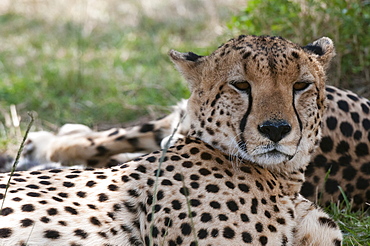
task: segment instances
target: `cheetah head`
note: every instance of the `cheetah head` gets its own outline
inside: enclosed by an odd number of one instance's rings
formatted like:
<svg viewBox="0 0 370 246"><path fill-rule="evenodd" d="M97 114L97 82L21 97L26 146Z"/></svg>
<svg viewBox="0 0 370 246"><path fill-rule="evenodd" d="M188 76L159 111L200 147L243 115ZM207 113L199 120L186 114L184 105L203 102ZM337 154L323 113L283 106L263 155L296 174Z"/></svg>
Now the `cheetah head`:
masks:
<svg viewBox="0 0 370 246"><path fill-rule="evenodd" d="M188 109L191 125L190 135L197 137L228 154L270 168L290 167L294 170L301 168L309 162L309 153L312 153L319 140L321 132L320 125L324 108L324 101L325 71L331 59L335 54L333 43L329 38L324 37L304 47L300 46L280 37L258 36L242 36L238 38L229 40L209 56L199 56L191 52L183 53L172 50L168 53L172 61L188 82L192 93L189 100Z"/></svg>

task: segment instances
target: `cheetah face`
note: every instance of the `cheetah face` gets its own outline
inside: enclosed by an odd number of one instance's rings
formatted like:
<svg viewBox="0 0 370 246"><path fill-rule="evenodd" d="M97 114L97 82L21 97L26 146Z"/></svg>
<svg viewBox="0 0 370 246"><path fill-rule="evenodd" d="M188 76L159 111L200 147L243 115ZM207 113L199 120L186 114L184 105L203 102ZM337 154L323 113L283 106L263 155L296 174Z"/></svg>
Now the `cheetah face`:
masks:
<svg viewBox="0 0 370 246"><path fill-rule="evenodd" d="M241 36L237 39L233 39L221 46L211 55L202 57L192 53L181 53L174 51L170 52L171 59L182 73L189 83L192 94L189 100L188 113L191 120L191 128L190 135L195 136L227 153L267 167L289 162L301 161L303 157L313 150L320 136L320 122L324 107L324 89L325 77L324 70L335 53L331 39L323 38L303 48L291 42L278 37L269 37Z"/></svg>

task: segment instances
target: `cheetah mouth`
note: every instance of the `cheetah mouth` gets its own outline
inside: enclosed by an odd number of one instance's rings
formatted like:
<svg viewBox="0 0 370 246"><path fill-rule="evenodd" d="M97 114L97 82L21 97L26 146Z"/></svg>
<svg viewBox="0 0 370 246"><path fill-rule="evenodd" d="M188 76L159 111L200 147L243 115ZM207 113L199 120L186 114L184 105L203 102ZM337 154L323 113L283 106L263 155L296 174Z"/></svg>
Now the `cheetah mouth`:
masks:
<svg viewBox="0 0 370 246"><path fill-rule="evenodd" d="M288 161L292 159L294 156L295 151L292 153L291 149L285 146L284 146L277 144L273 145L257 146L254 150L250 151L247 150L246 145L238 146L241 147L245 147L240 149L245 153L244 156L248 159L256 163L263 165L271 165L283 163Z"/></svg>
<svg viewBox="0 0 370 246"><path fill-rule="evenodd" d="M286 146L279 144L274 144L262 145L258 146L251 151L247 149L247 145L245 142L239 143L239 147L241 155L243 158L251 161L261 165L274 165L284 163L290 160L294 157L296 150L292 150L292 149Z"/></svg>
<svg viewBox="0 0 370 246"><path fill-rule="evenodd" d="M292 159L294 157L291 155L289 155L285 153L283 153L277 150L272 150L267 152L255 155L252 156L252 159L257 163L263 165L273 165L277 164L284 163Z"/></svg>

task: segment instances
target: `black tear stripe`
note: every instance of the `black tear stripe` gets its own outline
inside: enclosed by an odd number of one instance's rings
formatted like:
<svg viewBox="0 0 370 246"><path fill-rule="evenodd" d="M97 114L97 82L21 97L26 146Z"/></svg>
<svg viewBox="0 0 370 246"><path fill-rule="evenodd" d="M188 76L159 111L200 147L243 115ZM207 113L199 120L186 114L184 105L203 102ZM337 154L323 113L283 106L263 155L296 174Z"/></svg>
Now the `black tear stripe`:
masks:
<svg viewBox="0 0 370 246"><path fill-rule="evenodd" d="M252 108L252 104L253 100L252 99L252 93L251 90L248 96L249 103L248 108L241 121L240 122L239 128L241 133L242 133L244 132L247 122L248 117L250 114ZM241 134L241 141L239 143L239 147L244 151L246 151L246 145L244 136Z"/></svg>
<svg viewBox="0 0 370 246"><path fill-rule="evenodd" d="M295 94L293 89L292 91L293 95L293 99L292 103L294 111L298 120L300 129L300 132L302 132L302 123L300 118L298 114L298 112L295 106ZM298 143L297 147L300 144L303 136L302 133L298 142Z"/></svg>

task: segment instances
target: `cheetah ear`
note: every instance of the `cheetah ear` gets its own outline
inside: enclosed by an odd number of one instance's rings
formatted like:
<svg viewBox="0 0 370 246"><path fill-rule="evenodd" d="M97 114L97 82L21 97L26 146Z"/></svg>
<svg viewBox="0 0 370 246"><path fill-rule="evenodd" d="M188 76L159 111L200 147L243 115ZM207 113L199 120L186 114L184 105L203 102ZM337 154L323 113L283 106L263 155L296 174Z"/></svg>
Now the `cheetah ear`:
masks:
<svg viewBox="0 0 370 246"><path fill-rule="evenodd" d="M308 45L302 48L309 52L318 55L317 60L323 65L325 69L327 69L331 60L335 55L335 51L333 41L329 38L327 37L323 37L319 39Z"/></svg>
<svg viewBox="0 0 370 246"><path fill-rule="evenodd" d="M177 69L184 77L188 82L190 87L191 92L196 85L197 85L200 78L202 72L201 69L203 62L203 56L200 56L192 52L182 53L174 50L170 50L169 53L171 60L175 65Z"/></svg>

